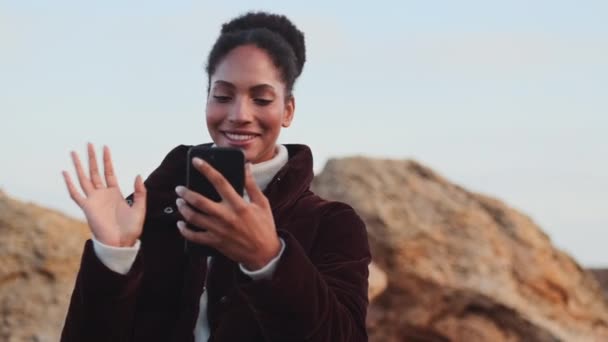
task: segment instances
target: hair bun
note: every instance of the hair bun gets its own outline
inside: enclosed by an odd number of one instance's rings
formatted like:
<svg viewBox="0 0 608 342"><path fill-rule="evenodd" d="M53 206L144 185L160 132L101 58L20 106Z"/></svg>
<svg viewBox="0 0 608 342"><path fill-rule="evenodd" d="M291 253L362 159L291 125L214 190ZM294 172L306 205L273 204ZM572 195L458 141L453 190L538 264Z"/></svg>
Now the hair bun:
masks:
<svg viewBox="0 0 608 342"><path fill-rule="evenodd" d="M301 73L306 59L305 52L305 44L304 35L286 16L262 12L249 12L234 19L222 25L221 34L253 29L264 28L269 30L281 36L292 48L297 59L298 75Z"/></svg>

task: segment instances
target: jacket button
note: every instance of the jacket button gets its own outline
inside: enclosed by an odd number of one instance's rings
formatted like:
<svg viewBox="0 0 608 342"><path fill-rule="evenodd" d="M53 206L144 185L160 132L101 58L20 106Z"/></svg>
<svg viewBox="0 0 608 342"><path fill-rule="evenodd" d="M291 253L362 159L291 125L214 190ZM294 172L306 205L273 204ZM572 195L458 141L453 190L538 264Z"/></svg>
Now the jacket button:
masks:
<svg viewBox="0 0 608 342"><path fill-rule="evenodd" d="M169 214L173 213L174 211L174 209L173 208L169 206L170 207L166 207L164 210L164 213Z"/></svg>
<svg viewBox="0 0 608 342"><path fill-rule="evenodd" d="M228 302L228 298L227 296L223 296L222 298L221 296L220 303L225 304Z"/></svg>

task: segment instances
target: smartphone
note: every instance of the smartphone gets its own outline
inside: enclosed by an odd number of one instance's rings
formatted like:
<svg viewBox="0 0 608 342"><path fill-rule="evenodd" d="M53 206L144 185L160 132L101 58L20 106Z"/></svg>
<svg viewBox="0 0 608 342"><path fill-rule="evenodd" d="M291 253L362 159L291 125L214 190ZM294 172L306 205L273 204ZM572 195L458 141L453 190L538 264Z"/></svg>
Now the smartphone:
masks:
<svg viewBox="0 0 608 342"><path fill-rule="evenodd" d="M238 194L243 196L244 186L244 174L245 158L243 153L240 149L234 148L214 147L198 145L190 148L187 154L187 166L186 187L216 202L221 202L221 197L209 180L197 170L192 163L192 158L197 157L205 161L222 174ZM194 251L208 255L215 255L218 253L213 248L193 243L186 240L186 244L185 248L187 252ZM191 224L187 224L187 228L197 231L206 231L205 227L198 227Z"/></svg>

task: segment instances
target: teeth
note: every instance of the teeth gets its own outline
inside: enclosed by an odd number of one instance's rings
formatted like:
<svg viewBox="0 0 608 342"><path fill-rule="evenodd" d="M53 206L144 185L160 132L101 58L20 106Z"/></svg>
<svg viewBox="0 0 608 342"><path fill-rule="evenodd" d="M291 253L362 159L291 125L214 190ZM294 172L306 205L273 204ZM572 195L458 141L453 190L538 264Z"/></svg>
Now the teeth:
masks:
<svg viewBox="0 0 608 342"><path fill-rule="evenodd" d="M239 141L243 141L251 139L255 137L255 135L248 135L229 133L225 133L226 135L229 139Z"/></svg>

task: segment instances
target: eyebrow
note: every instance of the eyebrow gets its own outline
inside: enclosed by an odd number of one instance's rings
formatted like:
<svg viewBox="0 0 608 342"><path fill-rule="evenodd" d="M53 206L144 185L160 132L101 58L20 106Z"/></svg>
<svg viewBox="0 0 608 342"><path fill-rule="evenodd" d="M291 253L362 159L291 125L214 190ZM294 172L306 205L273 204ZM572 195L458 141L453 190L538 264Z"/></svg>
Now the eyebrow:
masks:
<svg viewBox="0 0 608 342"><path fill-rule="evenodd" d="M274 91L275 89L274 87L268 84L262 83L264 84L259 84L254 86L249 89L249 91L255 92L259 91L268 90ZM227 81L219 80L218 80L214 82L214 85L218 86L217 85L226 87L231 89L235 89L236 87L235 85Z"/></svg>

